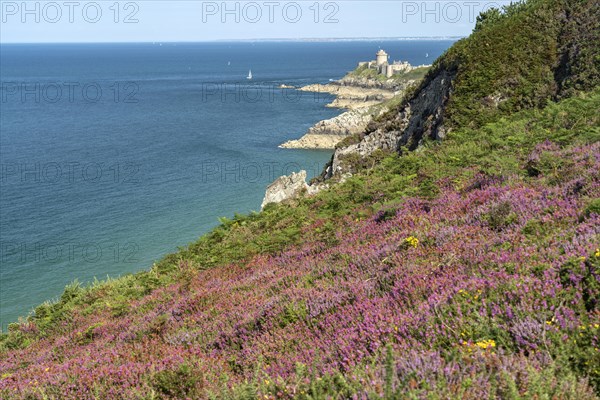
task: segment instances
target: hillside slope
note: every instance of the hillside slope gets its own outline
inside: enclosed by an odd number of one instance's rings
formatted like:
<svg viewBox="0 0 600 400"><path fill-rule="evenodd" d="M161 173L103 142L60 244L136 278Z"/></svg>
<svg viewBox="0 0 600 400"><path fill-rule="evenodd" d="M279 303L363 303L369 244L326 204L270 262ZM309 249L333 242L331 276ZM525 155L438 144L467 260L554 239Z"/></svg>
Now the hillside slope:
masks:
<svg viewBox="0 0 600 400"><path fill-rule="evenodd" d="M357 176L327 192L300 201L295 207L272 205L260 214L236 217L190 247L166 259L150 271L88 288L68 287L58 303L40 306L31 320L14 326L3 340L0 361L0 395L4 398L258 398L394 398L439 396L445 398L594 398L600 388L600 249L600 92L549 105L544 111L526 112L476 130L465 130L449 135L445 143L408 156L387 158L367 176Z"/></svg>
<svg viewBox="0 0 600 400"><path fill-rule="evenodd" d="M447 52L411 100L437 93L425 88L452 82L432 127L422 139L444 126L444 141L420 140L417 151L388 152L376 147L366 156L351 155L354 176L319 193L284 204L269 204L263 212L224 219L215 230L141 273L84 287L74 282L58 300L40 305L29 318L11 326L0 338L0 399L203 399L450 398L454 399L519 398L597 399L600 395L600 112L600 92L595 61L578 57L596 50L588 39L599 32L585 28L591 19L580 10L597 11L593 2L561 2L546 0L513 9L505 16L491 14L482 19L472 39L501 24L514 24L534 14L542 19L556 16L556 7L569 11L556 29L564 39L556 54L573 54L558 68L551 67L552 83L539 74L542 91L523 91L480 78L505 95L508 109L473 102L480 94L458 78L470 68L487 71L465 61L481 50L465 39ZM516 58L510 68L535 64L527 44L550 20L513 35ZM391 138L402 130L387 129L403 107L381 119L379 127L360 141L381 132Z"/></svg>
<svg viewBox="0 0 600 400"><path fill-rule="evenodd" d="M403 102L370 126L365 133L339 144L324 178L340 176L356 170L354 165L355 155L364 158L379 150L398 152L403 148L414 150L426 140L443 139L449 131L458 127L478 127L520 110L544 106L550 101L566 98L578 91L590 89L600 85L600 5L597 1L551 0L531 0L525 3L516 3L506 8L502 15L494 9L480 17L474 34L458 42L436 61L419 87L408 93Z"/></svg>

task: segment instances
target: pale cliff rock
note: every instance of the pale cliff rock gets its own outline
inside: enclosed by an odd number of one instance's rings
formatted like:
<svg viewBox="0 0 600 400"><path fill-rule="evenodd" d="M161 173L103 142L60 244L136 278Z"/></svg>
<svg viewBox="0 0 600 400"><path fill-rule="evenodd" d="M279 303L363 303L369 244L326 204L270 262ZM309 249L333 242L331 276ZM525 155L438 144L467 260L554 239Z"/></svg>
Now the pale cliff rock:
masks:
<svg viewBox="0 0 600 400"><path fill-rule="evenodd" d="M262 207L269 203L279 202L298 197L303 193L313 194L329 187L328 179L336 177L335 181L343 182L353 174L352 166L344 164L344 158L355 154L366 158L377 150L399 151L401 146L416 148L421 142L425 134L436 139L444 138L445 134L442 115L445 104L450 94L453 80L457 72L442 71L434 77L398 111L396 115L385 123L376 125L376 129L370 132L369 127L375 116L388 112L390 105L380 104L401 93L416 80L394 81L381 81L360 77L347 76L341 80L325 85L311 85L298 89L303 91L324 92L336 95L338 99L330 105L339 106L341 100L351 105L350 110L336 117L316 123L302 138L284 143L280 147L287 148L335 149L333 156L318 180L310 185L306 184L306 172L294 173L289 176L280 177L268 187ZM351 135L358 135L361 141L339 148L335 148L342 140Z"/></svg>
<svg viewBox="0 0 600 400"><path fill-rule="evenodd" d="M325 85L316 84L306 86L298 90L333 94L337 97L328 107L345 108L349 110L333 118L321 121L311 127L305 135L299 139L287 141L278 147L284 148L307 149L334 149L336 145L346 137L352 135L363 132L373 117L382 113L388 109L383 107L373 108L394 97L398 93L379 88L368 88L339 85L334 83Z"/></svg>
<svg viewBox="0 0 600 400"><path fill-rule="evenodd" d="M443 113L445 105L452 91L452 81L456 75L455 71L442 70L426 83L424 87L409 100L405 105L400 108L393 118L380 125L372 132L365 132L364 137L357 143L336 149L331 161L321 176L322 179L328 179L336 176L339 177L352 172L350 165L345 165L344 158L352 154L357 154L362 158L367 157L377 150L385 150L397 153L403 145L412 150L416 149L421 143L424 137L435 139L445 138L446 130L443 124Z"/></svg>
<svg viewBox="0 0 600 400"><path fill-rule="evenodd" d="M349 74L341 79L324 85L320 84L313 84L297 89L303 91L334 94L337 98L327 106L349 109L340 115L330 119L319 122L309 129L304 136L296 140L291 140L280 145L281 148L322 149L334 149L345 137L365 132L369 124L374 118L388 110L387 101L402 94L407 87L415 83L416 79L393 79L381 80L370 77L358 76ZM430 66L414 67L421 68Z"/></svg>
<svg viewBox="0 0 600 400"><path fill-rule="evenodd" d="M328 93L337 97L334 101L327 105L327 107L338 108L357 109L366 108L392 98L396 93L396 91L375 87L352 86L348 84L344 85L339 85L337 81L327 84L314 84L305 86L297 89L301 91L319 93Z"/></svg>
<svg viewBox="0 0 600 400"><path fill-rule="evenodd" d="M310 128L306 134L301 138L297 140L291 140L280 145L281 148L325 149L334 149L337 144L347 136L363 132L374 116L369 110L351 110L330 119L321 121Z"/></svg>
<svg viewBox="0 0 600 400"><path fill-rule="evenodd" d="M295 140L291 140L286 142L279 146L280 148L297 149L320 149L327 150L334 149L339 142L345 138L345 135L331 134L313 134L307 133L299 139Z"/></svg>
<svg viewBox="0 0 600 400"><path fill-rule="evenodd" d="M306 181L307 174L305 170L301 170L300 172L294 173L287 176L282 176L277 179L267 187L264 199L261 205L262 210L268 203L280 203L287 200L297 198L302 194L309 191L309 187Z"/></svg>

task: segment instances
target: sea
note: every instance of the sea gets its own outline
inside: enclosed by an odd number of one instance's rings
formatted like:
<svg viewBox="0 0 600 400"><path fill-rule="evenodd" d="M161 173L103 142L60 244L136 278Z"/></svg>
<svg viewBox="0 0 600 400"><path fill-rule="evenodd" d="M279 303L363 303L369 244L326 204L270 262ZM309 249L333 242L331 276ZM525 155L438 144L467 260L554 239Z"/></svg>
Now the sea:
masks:
<svg viewBox="0 0 600 400"><path fill-rule="evenodd" d="M280 149L278 144L301 137L314 123L338 115L343 111L326 107L332 96L279 88L280 84L299 86L338 79L356 67L357 61L374 59L378 48L384 48L393 59L402 59L414 64L430 64L454 42L450 40L396 40L392 41L263 41L188 43L52 44L0 44L0 326L5 332L8 324L28 315L39 304L57 299L66 285L76 280L83 284L146 269L165 255L194 241L219 223L218 217L259 211L266 186L278 177L304 168L310 177L318 175L331 156L331 151Z"/></svg>

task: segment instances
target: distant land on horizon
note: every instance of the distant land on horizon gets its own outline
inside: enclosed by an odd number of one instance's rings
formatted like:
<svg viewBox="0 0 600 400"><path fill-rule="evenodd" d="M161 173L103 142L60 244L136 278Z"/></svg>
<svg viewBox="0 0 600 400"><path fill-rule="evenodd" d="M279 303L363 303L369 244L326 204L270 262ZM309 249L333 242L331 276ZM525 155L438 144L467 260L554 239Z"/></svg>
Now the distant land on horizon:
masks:
<svg viewBox="0 0 600 400"><path fill-rule="evenodd" d="M349 41L384 41L407 40L453 40L462 38L467 36L404 36L402 37L355 37L343 38L345 37L333 38L282 38L236 39L237 40L226 39L212 40L212 42L228 42L237 41L241 42L256 41L267 41L265 42L280 41L322 42Z"/></svg>
<svg viewBox="0 0 600 400"><path fill-rule="evenodd" d="M116 44L139 43L173 44L180 43L225 43L248 42L329 42L378 41L398 41L421 40L458 40L467 36L411 36L409 37L365 37L333 38L262 38L240 39L217 39L201 41L196 40L190 41L139 41L133 42L123 41L113 42L93 41L79 42L75 41L71 42L4 42L0 41L0 45L13 44Z"/></svg>

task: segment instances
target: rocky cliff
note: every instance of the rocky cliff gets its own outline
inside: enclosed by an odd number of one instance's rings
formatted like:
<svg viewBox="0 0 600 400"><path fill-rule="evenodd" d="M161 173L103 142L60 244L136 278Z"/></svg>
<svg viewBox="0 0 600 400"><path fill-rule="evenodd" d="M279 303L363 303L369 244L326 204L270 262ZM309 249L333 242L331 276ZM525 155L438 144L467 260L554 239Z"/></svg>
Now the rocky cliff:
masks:
<svg viewBox="0 0 600 400"><path fill-rule="evenodd" d="M379 151L400 153L404 150L415 150L426 140L441 140L455 128L474 129L523 109L544 107L550 101L568 97L582 90L589 90L600 83L600 3L591 1L554 0L550 1L532 0L526 3L516 3L499 11L493 9L479 17L477 25L472 35L459 41L437 60L415 90L409 89L400 103L368 123L362 131L362 125L357 125L353 135L339 142L330 161L319 178L310 185L312 192L328 186L323 183L329 179L342 180L369 164L364 161ZM369 83L351 74L334 85L338 87L374 86L381 90L377 83ZM329 126L337 125L338 121L314 127L314 131L322 130L330 133ZM517 44L514 32L520 32ZM340 124L336 129L349 129Z"/></svg>
<svg viewBox="0 0 600 400"><path fill-rule="evenodd" d="M278 203L291 198L297 197L302 193L308 191L308 186L306 182L306 178L307 176L306 171L303 170L297 173L293 173L288 176L282 176L269 185L267 188L265 196L261 205L262 210L267 204L274 203Z"/></svg>
<svg viewBox="0 0 600 400"><path fill-rule="evenodd" d="M312 84L297 89L301 91L332 94L336 97L334 101L326 106L329 107L351 109L360 109L379 104L383 101L393 98L397 92L392 89L383 88L374 85L379 82L373 82L374 86L370 86L352 85L347 82L344 84L340 84L341 80L325 84Z"/></svg>
<svg viewBox="0 0 600 400"><path fill-rule="evenodd" d="M600 83L600 27L598 22L600 3L591 1L530 1L509 6L502 12L495 11L480 16L474 34L458 42L436 61L418 88L396 107L367 127L356 142L348 142L336 149L331 161L321 176L321 181L354 172L356 159L368 157L378 150L400 152L402 147L414 151L425 139L440 140L456 126L476 128L522 109L543 107L551 100L567 97L579 90L588 90ZM515 44L514 32L522 32L522 37L535 38Z"/></svg>
<svg viewBox="0 0 600 400"><path fill-rule="evenodd" d="M377 150L393 151L398 152L403 145L413 149L417 147L425 137L440 139L444 137L446 129L443 124L444 116L444 108L451 94L452 88L452 83L456 76L456 71L443 70L435 73L431 79L412 97L398 110L387 114L384 119L370 128L374 130L365 132L363 138L358 142L339 147L335 151L330 164L324 172L323 177L328 179L336 175L341 175L352 172L352 165L347 165L344 161L350 154L355 154L363 158L369 156Z"/></svg>
<svg viewBox="0 0 600 400"><path fill-rule="evenodd" d="M422 78L429 67L421 66L405 74L397 75L389 79L381 78L381 76L365 76L353 71L341 79L325 85L319 84L308 85L298 90L304 91L334 94L336 98L328 107L344 108L349 110L333 118L321 121L314 125L302 138L284 143L279 147L286 148L323 149L334 149L338 143L347 137L364 132L373 119L379 117L392 106L392 101L402 95L407 88L415 84Z"/></svg>
<svg viewBox="0 0 600 400"><path fill-rule="evenodd" d="M311 127L305 135L297 140L292 140L284 143L279 147L286 148L323 149L334 149L338 143L348 136L364 132L368 125L372 121L375 112L368 109L355 109L343 113L331 119L321 121Z"/></svg>

